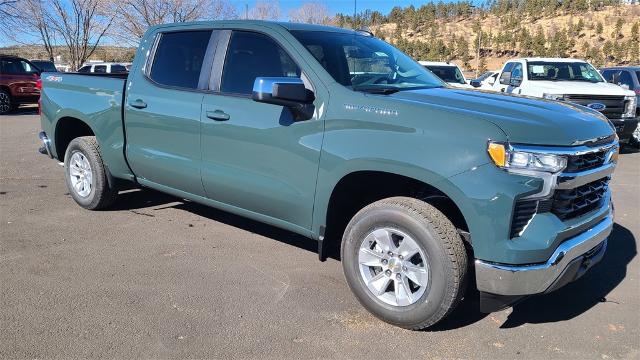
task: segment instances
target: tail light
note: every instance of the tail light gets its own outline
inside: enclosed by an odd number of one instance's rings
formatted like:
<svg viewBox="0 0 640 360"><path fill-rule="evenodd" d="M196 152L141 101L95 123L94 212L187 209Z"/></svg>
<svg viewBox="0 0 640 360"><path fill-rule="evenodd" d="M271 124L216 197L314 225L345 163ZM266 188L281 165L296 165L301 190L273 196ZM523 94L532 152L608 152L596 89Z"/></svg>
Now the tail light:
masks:
<svg viewBox="0 0 640 360"><path fill-rule="evenodd" d="M37 79L36 83L36 87L38 90L42 90L42 81L41 79Z"/></svg>
<svg viewBox="0 0 640 360"><path fill-rule="evenodd" d="M637 88L633 91L637 94L636 95L640 96L640 88Z"/></svg>

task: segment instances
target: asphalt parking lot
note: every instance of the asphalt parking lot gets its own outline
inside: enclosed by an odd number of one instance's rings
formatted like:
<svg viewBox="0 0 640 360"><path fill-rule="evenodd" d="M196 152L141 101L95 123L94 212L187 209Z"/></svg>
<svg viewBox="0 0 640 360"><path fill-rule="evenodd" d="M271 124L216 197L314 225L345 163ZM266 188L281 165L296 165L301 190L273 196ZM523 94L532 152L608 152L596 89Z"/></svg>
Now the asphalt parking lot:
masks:
<svg viewBox="0 0 640 360"><path fill-rule="evenodd" d="M550 295L532 298L513 309L487 315L478 312L477 297L472 291L455 313L431 331L411 332L390 326L369 315L350 294L337 259L318 262L314 241L236 216L148 190L130 190L122 194L117 205L109 211L89 212L76 205L65 188L62 166L37 153L39 119L31 108L12 116L0 116L0 358L386 358L541 359L545 358L636 359L640 357L640 262L637 251L640 234L640 152L623 152L612 185L616 211L616 223L605 259L582 279Z"/></svg>

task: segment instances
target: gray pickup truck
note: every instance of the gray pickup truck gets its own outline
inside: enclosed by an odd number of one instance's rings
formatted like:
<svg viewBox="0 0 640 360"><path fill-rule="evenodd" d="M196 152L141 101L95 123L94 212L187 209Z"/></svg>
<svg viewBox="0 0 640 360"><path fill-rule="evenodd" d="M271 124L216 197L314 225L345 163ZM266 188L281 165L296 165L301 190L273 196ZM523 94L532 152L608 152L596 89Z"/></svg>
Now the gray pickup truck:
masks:
<svg viewBox="0 0 640 360"><path fill-rule="evenodd" d="M462 298L468 283L480 290L482 311L496 310L528 296L552 291L581 276L603 257L614 220L608 183L616 164L619 145L612 124L599 112L576 105L503 94L451 88L402 52L367 33L322 26L251 21L228 21L174 24L151 27L142 40L129 75L42 74L41 152L64 162L66 182L74 201L86 209L99 210L115 202L121 183L133 183L261 221L317 240L320 259L338 246L347 283L361 304L382 320L411 330L432 326L451 312Z"/></svg>

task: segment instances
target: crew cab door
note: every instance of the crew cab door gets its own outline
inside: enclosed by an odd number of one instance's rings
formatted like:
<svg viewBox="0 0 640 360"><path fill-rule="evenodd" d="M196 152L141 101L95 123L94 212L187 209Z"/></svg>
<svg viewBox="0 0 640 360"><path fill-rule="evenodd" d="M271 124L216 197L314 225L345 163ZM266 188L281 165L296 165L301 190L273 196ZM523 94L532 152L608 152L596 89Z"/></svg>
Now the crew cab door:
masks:
<svg viewBox="0 0 640 360"><path fill-rule="evenodd" d="M254 82L257 77L278 77L305 78L297 63L278 41L269 35L257 32L224 30L226 35L219 40L213 67L210 87L212 92L204 96L201 116L202 122L202 181L207 195L210 199L299 227L310 230L324 124L315 114L312 119L296 122L290 110L282 106L256 102L251 99ZM316 92L316 105L323 97ZM307 79L304 84L311 90L311 82Z"/></svg>
<svg viewBox="0 0 640 360"><path fill-rule="evenodd" d="M127 157L129 165L142 184L167 190L172 189L203 196L204 192L201 180L200 116L204 89L201 80L201 71L205 63L212 30L190 30L158 33L145 67L134 69L129 79L129 87L125 101L125 123L127 139Z"/></svg>

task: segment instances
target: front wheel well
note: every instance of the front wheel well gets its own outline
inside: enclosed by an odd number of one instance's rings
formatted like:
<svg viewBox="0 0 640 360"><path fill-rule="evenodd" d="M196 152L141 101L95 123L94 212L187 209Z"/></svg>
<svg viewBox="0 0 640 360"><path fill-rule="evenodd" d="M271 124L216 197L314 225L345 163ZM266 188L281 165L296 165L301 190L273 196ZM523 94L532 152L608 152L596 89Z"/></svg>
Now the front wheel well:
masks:
<svg viewBox="0 0 640 360"><path fill-rule="evenodd" d="M326 255L333 256L339 254L339 248L344 230L351 219L359 210L376 201L386 198L397 196L402 196L420 199L434 206L446 216L460 232L468 234L469 229L462 213L454 201L441 191L427 183L408 177L391 173L376 171L359 171L344 176L334 188L330 198L327 212L325 236L325 247ZM470 237L464 236L465 241L469 241Z"/></svg>
<svg viewBox="0 0 640 360"><path fill-rule="evenodd" d="M55 132L55 146L57 157L60 161L63 161L66 150L70 142L77 137L88 136L96 136L90 126L80 119L69 117L65 117L58 120Z"/></svg>

